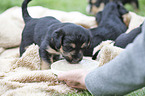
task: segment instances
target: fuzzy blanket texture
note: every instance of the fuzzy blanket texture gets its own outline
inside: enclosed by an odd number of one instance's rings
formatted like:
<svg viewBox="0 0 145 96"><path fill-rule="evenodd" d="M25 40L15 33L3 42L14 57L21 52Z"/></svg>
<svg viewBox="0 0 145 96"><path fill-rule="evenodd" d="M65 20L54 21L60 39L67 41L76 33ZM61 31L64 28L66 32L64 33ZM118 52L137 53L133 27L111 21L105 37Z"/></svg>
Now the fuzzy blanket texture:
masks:
<svg viewBox="0 0 145 96"><path fill-rule="evenodd" d="M65 94L74 92L78 92L78 90L69 87L63 82L58 81L57 76L56 76L52 73L50 69L46 70L40 70L41 61L40 60L39 55L38 46L33 44L29 46L25 53L20 58L19 55L19 47L21 39L21 35L24 25L24 23L21 14L21 8L19 7L14 7L5 11L4 13L0 14L0 67L0 96L50 96L54 95L54 96L62 94ZM81 25L87 28L91 28L92 27L97 26L94 17L84 15L78 12L65 12L54 10L52 10L38 6L34 7L29 7L29 11L31 16L34 17L53 16L63 22L70 22ZM101 50L98 56L99 66L101 66L108 62L117 56L123 49L116 47L111 43L110 42L112 41L104 41L99 45L95 51L102 49ZM131 17L129 25L129 30L135 28L135 27L140 25L144 20L144 18L139 16L134 13L131 13ZM134 18L136 18L136 21L134 21ZM136 23L134 23L138 21L140 22Z"/></svg>
<svg viewBox="0 0 145 96"><path fill-rule="evenodd" d="M19 48L10 49L3 52L0 56L0 96L50 96L54 95L65 94L73 92L77 92L77 90L69 87L65 84L63 82L59 82L56 76L52 73L50 69L46 70L40 70L40 65L39 50L38 52L39 48L38 46L33 44L33 45L30 46L23 55L23 56L19 58Z"/></svg>

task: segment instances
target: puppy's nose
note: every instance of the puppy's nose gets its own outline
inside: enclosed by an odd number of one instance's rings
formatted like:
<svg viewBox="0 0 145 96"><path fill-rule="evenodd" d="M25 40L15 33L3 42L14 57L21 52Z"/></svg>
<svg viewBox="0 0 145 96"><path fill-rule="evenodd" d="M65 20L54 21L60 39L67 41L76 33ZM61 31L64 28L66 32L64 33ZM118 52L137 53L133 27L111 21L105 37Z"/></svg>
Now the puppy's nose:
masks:
<svg viewBox="0 0 145 96"><path fill-rule="evenodd" d="M76 64L80 62L78 60L74 60L69 63L74 64Z"/></svg>
<svg viewBox="0 0 145 96"><path fill-rule="evenodd" d="M82 59L82 57L80 58L74 59L70 62L73 64L79 63Z"/></svg>

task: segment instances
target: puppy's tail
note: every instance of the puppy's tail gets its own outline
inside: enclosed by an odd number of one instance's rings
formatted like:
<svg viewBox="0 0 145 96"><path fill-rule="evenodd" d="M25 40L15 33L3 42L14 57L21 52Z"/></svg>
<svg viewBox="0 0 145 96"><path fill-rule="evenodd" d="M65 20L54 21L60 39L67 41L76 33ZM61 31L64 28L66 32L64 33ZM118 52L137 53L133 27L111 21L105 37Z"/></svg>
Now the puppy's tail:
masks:
<svg viewBox="0 0 145 96"><path fill-rule="evenodd" d="M25 23L30 20L33 18L29 15L27 8L28 3L32 0L24 0L22 4L22 15Z"/></svg>

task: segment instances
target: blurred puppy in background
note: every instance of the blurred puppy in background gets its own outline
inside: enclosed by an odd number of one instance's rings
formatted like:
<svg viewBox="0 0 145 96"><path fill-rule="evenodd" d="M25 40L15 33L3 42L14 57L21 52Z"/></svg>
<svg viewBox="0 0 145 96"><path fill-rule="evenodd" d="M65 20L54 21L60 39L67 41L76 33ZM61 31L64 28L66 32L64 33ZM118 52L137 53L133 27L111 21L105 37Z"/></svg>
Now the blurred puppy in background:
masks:
<svg viewBox="0 0 145 96"><path fill-rule="evenodd" d="M96 60L100 51L103 46L104 45L111 44L111 43L115 46L122 48L125 48L128 44L132 43L137 36L141 33L141 31L142 23L140 26L132 30L131 32L127 33L123 33L117 37L117 39L113 42L114 41L109 41L109 40L100 44L100 45L94 48L93 53L92 59L95 60Z"/></svg>
<svg viewBox="0 0 145 96"><path fill-rule="evenodd" d="M139 9L139 4L138 0L88 0L88 5L86 9L86 11L90 14L94 15L100 11L102 11L107 3L112 2L110 1L120 2L124 5L128 3L131 3L135 9Z"/></svg>
<svg viewBox="0 0 145 96"><path fill-rule="evenodd" d="M124 14L128 14L129 11L125 9L123 5L121 4L123 3L117 2L112 2L108 3L105 7L104 10L98 13L97 16L98 27L90 29L92 36L91 43L89 49L86 49L85 53L83 53L87 56L92 56L93 49L103 41L108 40L113 40L113 41L121 34L125 32L126 32L127 28L126 24L123 21L123 16Z"/></svg>

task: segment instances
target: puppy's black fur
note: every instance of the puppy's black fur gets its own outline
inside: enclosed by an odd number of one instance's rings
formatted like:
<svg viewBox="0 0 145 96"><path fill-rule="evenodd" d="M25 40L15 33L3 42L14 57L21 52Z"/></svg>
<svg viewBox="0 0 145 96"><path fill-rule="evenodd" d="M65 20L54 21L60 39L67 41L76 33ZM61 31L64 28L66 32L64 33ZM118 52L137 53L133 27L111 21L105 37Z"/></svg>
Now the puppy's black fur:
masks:
<svg viewBox="0 0 145 96"><path fill-rule="evenodd" d="M118 47L125 48L128 44L132 43L137 36L141 33L141 29L142 25L139 27L134 29L130 32L127 34L128 33L123 33L117 37L117 39L115 41L114 45ZM94 55L93 53L92 59L95 60L96 60L97 56L100 51L99 49Z"/></svg>
<svg viewBox="0 0 145 96"><path fill-rule="evenodd" d="M129 12L124 8L122 4L114 2L111 2L107 4L102 12L103 13L99 13L99 23L97 28L94 28L90 29L91 33L93 37L92 36L91 43L89 49L88 48L85 52L85 55L91 56L93 51L94 46L95 47L103 41L108 40L115 40L119 35L123 33L127 30L127 26L124 24L122 16L123 15Z"/></svg>
<svg viewBox="0 0 145 96"><path fill-rule="evenodd" d="M102 11L106 4L113 1L118 2L120 2L124 5L128 3L131 3L135 9L139 9L139 4L138 0L89 0L87 8L86 8L88 13L91 14L95 15L97 13L100 11Z"/></svg>
<svg viewBox="0 0 145 96"><path fill-rule="evenodd" d="M117 38L115 41L115 44L113 45L123 48L125 48L128 44L133 42L133 41L138 35L139 34L141 33L141 29L142 25L139 27L134 29L130 32L127 34L128 33L123 33L119 36Z"/></svg>
<svg viewBox="0 0 145 96"><path fill-rule="evenodd" d="M95 17L97 23L98 25L101 21L102 15L102 11L101 11L97 13Z"/></svg>
<svg viewBox="0 0 145 96"><path fill-rule="evenodd" d="M22 5L22 10L23 18L25 22L25 26L22 34L22 38L20 48L20 55L23 56L21 55L25 52L25 48L34 43L40 46L39 50L40 56L42 60L42 61L46 62L50 64L55 60L53 59L58 60L59 58L60 53L69 63L77 63L82 60L83 54L82 50L88 47L90 42L90 38L91 36L89 30L86 29L81 26L70 23L62 23L53 17L49 16L41 18L32 18L29 14L27 10L27 4L32 0L25 0Z"/></svg>

